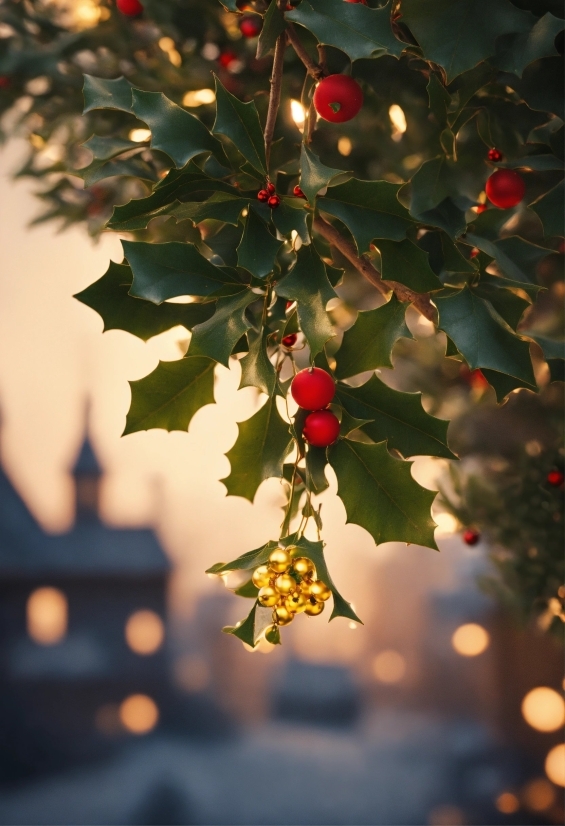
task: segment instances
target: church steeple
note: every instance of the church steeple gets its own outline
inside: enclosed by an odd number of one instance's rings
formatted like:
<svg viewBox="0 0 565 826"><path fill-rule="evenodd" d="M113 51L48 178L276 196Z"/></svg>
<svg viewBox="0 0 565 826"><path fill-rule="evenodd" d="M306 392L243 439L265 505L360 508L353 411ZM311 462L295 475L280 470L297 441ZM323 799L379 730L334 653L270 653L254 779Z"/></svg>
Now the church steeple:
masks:
<svg viewBox="0 0 565 826"><path fill-rule="evenodd" d="M100 483L103 472L92 446L88 434L86 436L73 469L75 484L77 520L82 521L86 519L98 519Z"/></svg>

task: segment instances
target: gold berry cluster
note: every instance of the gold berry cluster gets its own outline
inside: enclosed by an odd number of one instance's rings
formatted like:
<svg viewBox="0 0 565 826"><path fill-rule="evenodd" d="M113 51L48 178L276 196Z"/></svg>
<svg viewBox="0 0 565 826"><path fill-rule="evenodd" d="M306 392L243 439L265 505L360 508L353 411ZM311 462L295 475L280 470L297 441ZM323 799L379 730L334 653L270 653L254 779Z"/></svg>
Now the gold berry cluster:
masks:
<svg viewBox="0 0 565 826"><path fill-rule="evenodd" d="M292 558L293 546L286 549L278 548L272 551L266 564L255 569L252 576L252 581L259 590L257 599L261 606L273 608L273 625L278 626L288 625L298 613L304 612L307 616L317 616L324 610L325 602L331 595L331 590L326 584L317 578L315 566L311 560L302 556Z"/></svg>

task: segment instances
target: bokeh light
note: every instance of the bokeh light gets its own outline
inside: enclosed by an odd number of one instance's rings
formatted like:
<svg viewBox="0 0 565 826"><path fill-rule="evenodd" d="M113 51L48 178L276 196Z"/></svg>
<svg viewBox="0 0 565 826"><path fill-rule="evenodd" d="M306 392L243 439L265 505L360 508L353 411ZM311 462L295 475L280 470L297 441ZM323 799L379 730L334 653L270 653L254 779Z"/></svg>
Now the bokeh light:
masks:
<svg viewBox="0 0 565 826"><path fill-rule="evenodd" d="M526 806L532 811L541 812L547 810L555 803L556 795L555 787L544 778L536 778L527 784L523 792L523 799Z"/></svg>
<svg viewBox="0 0 565 826"><path fill-rule="evenodd" d="M498 811L504 814L512 814L519 810L519 801L516 795L510 792L503 792L496 798L495 805Z"/></svg>
<svg viewBox="0 0 565 826"><path fill-rule="evenodd" d="M298 128L302 130L305 120L306 113L304 108L300 102L296 100L292 99L290 102L291 115L292 119Z"/></svg>
<svg viewBox="0 0 565 826"><path fill-rule="evenodd" d="M548 687L539 686L533 689L523 698L521 708L524 719L531 726L538 731L549 732L555 731L560 728L565 720L565 702L558 692Z"/></svg>
<svg viewBox="0 0 565 826"><path fill-rule="evenodd" d="M185 655L177 659L174 665L174 671L175 681L181 688L190 693L201 691L208 687L211 678L210 669L205 659L197 656L189 655Z"/></svg>
<svg viewBox="0 0 565 826"><path fill-rule="evenodd" d="M545 763L545 770L548 777L554 784L565 787L565 744L561 743L551 749L546 758Z"/></svg>
<svg viewBox="0 0 565 826"><path fill-rule="evenodd" d="M385 650L376 655L372 664L372 671L375 678L379 681L385 683L396 683L402 680L406 672L406 662L403 656L395 650Z"/></svg>
<svg viewBox="0 0 565 826"><path fill-rule="evenodd" d="M164 625L162 619L154 611L148 610L140 610L133 613L128 619L125 626L125 638L130 648L136 653L140 655L149 655L155 653L161 646L163 642L165 633Z"/></svg>
<svg viewBox="0 0 565 826"><path fill-rule="evenodd" d="M215 93L211 88L204 88L197 90L193 90L186 92L183 98L183 105L187 107L192 108L214 103L216 98Z"/></svg>
<svg viewBox="0 0 565 826"><path fill-rule="evenodd" d="M392 128L392 132L391 136L394 141L398 141L401 139L407 128L406 118L403 109L397 104L392 104L389 109L389 116Z"/></svg>
<svg viewBox="0 0 565 826"><path fill-rule="evenodd" d="M341 136L338 141L337 146L338 151L341 155L346 157L350 155L352 151L352 143L350 139L345 136Z"/></svg>
<svg viewBox="0 0 565 826"><path fill-rule="evenodd" d="M129 133L129 140L136 142L144 142L150 139L151 135L151 131L149 129L141 128L134 128Z"/></svg>
<svg viewBox="0 0 565 826"><path fill-rule="evenodd" d="M483 653L489 647L490 639L488 632L481 626L475 623L468 623L458 627L452 637L452 645L455 651L462 656L471 657L477 656Z"/></svg>
<svg viewBox="0 0 565 826"><path fill-rule="evenodd" d="M28 634L34 641L42 645L53 645L61 641L67 633L68 617L68 604L65 595L58 589L51 587L43 587L34 591L28 598L26 609Z"/></svg>
<svg viewBox="0 0 565 826"><path fill-rule="evenodd" d="M157 705L149 696L142 694L134 694L125 699L121 704L119 710L119 717L122 724L127 730L134 734L145 734L152 730L156 725L159 719L159 711Z"/></svg>

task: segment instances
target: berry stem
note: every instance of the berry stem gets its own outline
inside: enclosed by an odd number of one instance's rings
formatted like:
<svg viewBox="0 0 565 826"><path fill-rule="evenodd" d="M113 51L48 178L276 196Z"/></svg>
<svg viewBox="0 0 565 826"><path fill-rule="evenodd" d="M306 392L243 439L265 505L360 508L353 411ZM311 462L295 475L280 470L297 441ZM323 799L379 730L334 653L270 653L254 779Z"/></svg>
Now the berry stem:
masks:
<svg viewBox="0 0 565 826"><path fill-rule="evenodd" d="M296 444L296 457L294 465L287 506L281 529L280 539L281 539L287 536L290 532L290 524L292 513L292 506L293 502L298 462L300 457L300 452Z"/></svg>
<svg viewBox="0 0 565 826"><path fill-rule="evenodd" d="M295 52L306 68L309 75L310 75L318 82L324 75L324 69L312 59L303 45L292 23L289 23L287 27L287 37Z"/></svg>
<svg viewBox="0 0 565 826"><path fill-rule="evenodd" d="M272 71L270 82L270 92L267 116L264 131L264 135L266 162L267 170L269 170L271 149L278 110L280 105L282 82L284 55L287 43L287 33L283 31L276 41ZM277 0L277 3L282 12L286 6L285 0Z"/></svg>

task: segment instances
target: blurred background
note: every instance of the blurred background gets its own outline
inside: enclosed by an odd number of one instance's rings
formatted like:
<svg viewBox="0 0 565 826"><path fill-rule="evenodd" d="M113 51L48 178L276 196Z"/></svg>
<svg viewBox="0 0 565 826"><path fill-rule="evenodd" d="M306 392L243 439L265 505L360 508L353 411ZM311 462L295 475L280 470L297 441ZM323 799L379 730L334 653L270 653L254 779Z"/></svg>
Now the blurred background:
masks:
<svg viewBox="0 0 565 826"><path fill-rule="evenodd" d="M225 453L237 437L236 423L254 412L260 399L251 387L238 392L240 367L217 367L216 404L196 414L188 434L153 431L120 437L129 403L129 383L186 351L188 332L180 326L144 342L117 329L103 334L101 318L72 298L122 257L118 236L99 232L114 203L136 196L129 180L111 176L89 193L57 163L81 162L79 142L100 129L79 119L81 71L116 77L116 65L143 88L161 88L209 118L210 68L233 84L264 83L269 60L262 66L233 20L208 4L190 31L181 31L174 18L123 21L107 3L27 4L1 3L4 20L0 91L6 144L0 156L0 464L0 824L419 824L446 826L493 824L561 824L565 781L563 674L563 482L548 484L549 473L562 473L562 385L554 363L533 352L540 395L515 391L501 407L482 375L445 356L445 338L415 314L408 319L415 340L401 339L381 379L401 390L422 391L425 410L450 420L450 444L463 458L457 470L444 460L416 459L412 472L421 484L442 492L434 506L440 552L391 542L378 548L360 527L348 524L329 468L330 488L322 497L327 560L340 591L352 602L365 624L300 620L285 630L281 648L263 642L252 652L220 630L244 616L246 605L204 569L262 544L278 530L284 496L276 479L262 484L254 504L228 497L218 480L229 472ZM355 135L319 132L325 163L353 167L366 177L397 179L426 155L415 128L421 89L401 100L392 84L367 106L367 130L382 129L382 146L355 146ZM524 328L555 336L563 318L563 247L556 246L535 264L535 279L547 289L536 315L526 308ZM332 315L342 329L379 300L347 269ZM298 100L287 110L289 131L301 125L302 110ZM64 222L39 221L38 185L51 217ZM153 223L152 237L171 238L178 229ZM57 27L48 13L37 19L37 6L57 6ZM30 53L40 57L52 62L30 67ZM478 533L473 545L462 538L469 528ZM125 46L124 25L131 26L132 42Z"/></svg>

